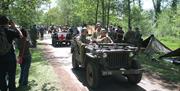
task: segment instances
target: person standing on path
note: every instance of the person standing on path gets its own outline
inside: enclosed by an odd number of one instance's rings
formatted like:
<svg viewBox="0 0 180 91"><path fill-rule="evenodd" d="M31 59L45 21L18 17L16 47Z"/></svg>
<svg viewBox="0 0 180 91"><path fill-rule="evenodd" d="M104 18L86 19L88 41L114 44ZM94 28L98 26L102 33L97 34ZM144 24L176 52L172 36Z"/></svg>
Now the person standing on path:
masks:
<svg viewBox="0 0 180 91"><path fill-rule="evenodd" d="M18 59L19 57L19 62L21 69L19 83L19 87L27 86L28 84L29 68L30 70L31 61L32 57L31 59L31 53L29 47L30 49L31 43L29 38L28 40L28 32L23 28L22 27L21 31L24 37L21 39L19 39L16 41L18 49L19 49L19 54Z"/></svg>
<svg viewBox="0 0 180 91"><path fill-rule="evenodd" d="M36 25L33 25L32 29L30 31L30 36L32 43L32 47L35 48L36 48L37 44L38 34L38 30Z"/></svg>
<svg viewBox="0 0 180 91"><path fill-rule="evenodd" d="M6 16L2 15L0 15L0 52L1 50L0 55L0 91L15 91L16 87L15 84L16 68L16 57L14 48L13 44L13 40L16 38L22 38L23 36L20 30L19 30L15 27L15 23L9 20Z"/></svg>

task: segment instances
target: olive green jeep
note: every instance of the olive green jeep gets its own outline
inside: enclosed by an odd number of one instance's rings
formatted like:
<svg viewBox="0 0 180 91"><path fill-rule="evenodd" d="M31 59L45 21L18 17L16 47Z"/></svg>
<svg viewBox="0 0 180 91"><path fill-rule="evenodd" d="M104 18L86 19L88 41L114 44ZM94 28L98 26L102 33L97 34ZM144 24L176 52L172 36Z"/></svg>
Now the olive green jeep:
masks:
<svg viewBox="0 0 180 91"><path fill-rule="evenodd" d="M102 77L103 76L109 76L113 75L120 74L126 77L130 83L135 84L139 83L142 77L142 71L140 63L136 60L134 58L138 50L138 48L133 46L129 44L123 43L103 44L94 43L86 44L83 43L76 38L74 38L72 42L72 63L73 69L76 69L80 67L85 69L86 73L86 80L88 87L92 88L96 88L99 84Z"/></svg>

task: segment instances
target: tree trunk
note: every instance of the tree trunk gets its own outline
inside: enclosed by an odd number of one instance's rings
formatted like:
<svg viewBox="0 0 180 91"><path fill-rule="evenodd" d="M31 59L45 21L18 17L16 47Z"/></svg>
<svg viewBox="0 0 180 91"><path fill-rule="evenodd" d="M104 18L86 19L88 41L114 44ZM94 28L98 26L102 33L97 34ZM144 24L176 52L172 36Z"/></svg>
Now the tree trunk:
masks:
<svg viewBox="0 0 180 91"><path fill-rule="evenodd" d="M108 0L108 5L107 18L107 29L109 25L109 19L110 13L111 1L112 0Z"/></svg>
<svg viewBox="0 0 180 91"><path fill-rule="evenodd" d="M95 23L97 23L98 15L99 4L99 0L97 0L96 13L95 19Z"/></svg>
<svg viewBox="0 0 180 91"><path fill-rule="evenodd" d="M106 24L105 19L105 12L106 8L105 10L105 4L104 0L101 0L102 6L102 26L105 27L105 22Z"/></svg>
<svg viewBox="0 0 180 91"><path fill-rule="evenodd" d="M161 1L163 0L157 0L156 11L158 14L161 13L161 8L160 10L161 6Z"/></svg>
<svg viewBox="0 0 180 91"><path fill-rule="evenodd" d="M131 4L130 0L128 0L128 30L132 29L131 28L131 9L130 2Z"/></svg>
<svg viewBox="0 0 180 91"><path fill-rule="evenodd" d="M142 10L141 0L138 0L139 9Z"/></svg>
<svg viewBox="0 0 180 91"><path fill-rule="evenodd" d="M158 18L158 16L161 12L161 1L163 0L156 0L156 3L155 0L152 0L154 8L155 14L155 18L154 22L156 23Z"/></svg>
<svg viewBox="0 0 180 91"><path fill-rule="evenodd" d="M178 12L177 11L177 0L172 0L172 2L171 7L174 13Z"/></svg>
<svg viewBox="0 0 180 91"><path fill-rule="evenodd" d="M133 0L133 6L135 6L135 0Z"/></svg>

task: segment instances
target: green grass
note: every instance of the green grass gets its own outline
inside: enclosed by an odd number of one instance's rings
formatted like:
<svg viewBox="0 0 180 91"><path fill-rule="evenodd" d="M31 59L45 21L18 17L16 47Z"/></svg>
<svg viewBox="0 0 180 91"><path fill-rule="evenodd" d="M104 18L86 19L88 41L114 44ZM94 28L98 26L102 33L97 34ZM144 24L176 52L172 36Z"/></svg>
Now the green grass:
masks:
<svg viewBox="0 0 180 91"><path fill-rule="evenodd" d="M171 37L159 37L158 39L164 44L171 49L174 50L178 48L180 48L180 39Z"/></svg>
<svg viewBox="0 0 180 91"><path fill-rule="evenodd" d="M30 69L29 80L29 85L26 87L21 88L17 88L17 91L62 91L58 84L59 84L58 79L51 66L42 58L42 54L40 49L35 49L31 50L32 52L32 61ZM18 64L17 68L17 72L16 79L17 86L18 86L18 82L20 74L20 68Z"/></svg>
<svg viewBox="0 0 180 91"><path fill-rule="evenodd" d="M162 37L158 36L160 37L154 36L165 45L172 50L174 50L178 48L180 48L180 39L179 38L171 37L173 36L166 37ZM143 39L146 39L150 36L144 36Z"/></svg>
<svg viewBox="0 0 180 91"><path fill-rule="evenodd" d="M135 58L139 59L142 64L144 70L145 68L145 71L150 73L153 74L160 76L162 79L168 82L179 83L180 85L180 65L175 65L169 62L163 61L165 60L153 59L155 57L145 55L146 54L141 54Z"/></svg>

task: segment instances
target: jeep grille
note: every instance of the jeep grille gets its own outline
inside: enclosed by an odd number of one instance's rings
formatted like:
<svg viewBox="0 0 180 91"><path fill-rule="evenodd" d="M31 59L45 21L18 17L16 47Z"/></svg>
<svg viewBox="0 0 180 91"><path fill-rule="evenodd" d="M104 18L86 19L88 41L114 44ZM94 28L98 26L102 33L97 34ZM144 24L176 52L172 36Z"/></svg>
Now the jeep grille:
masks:
<svg viewBox="0 0 180 91"><path fill-rule="evenodd" d="M108 53L107 62L108 67L111 69L126 68L128 68L129 52L114 52L112 53Z"/></svg>

